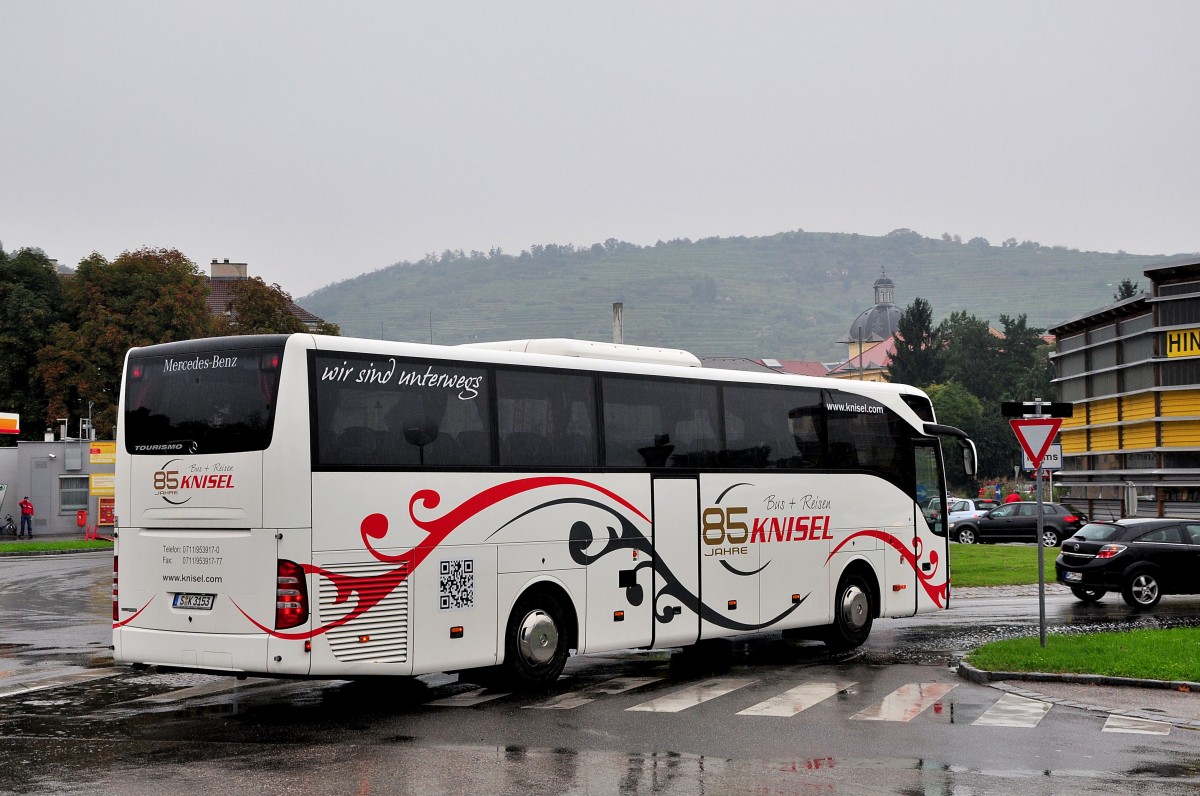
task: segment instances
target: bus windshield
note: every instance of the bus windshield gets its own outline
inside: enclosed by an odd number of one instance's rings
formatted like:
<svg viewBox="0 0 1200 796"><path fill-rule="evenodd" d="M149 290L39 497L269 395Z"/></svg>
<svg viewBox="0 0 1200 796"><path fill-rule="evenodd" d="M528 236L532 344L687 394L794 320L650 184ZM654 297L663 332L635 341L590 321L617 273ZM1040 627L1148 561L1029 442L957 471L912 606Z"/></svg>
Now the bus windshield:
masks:
<svg viewBox="0 0 1200 796"><path fill-rule="evenodd" d="M262 450L270 445L284 338L263 345L264 338L247 338L247 347L239 347L226 338L220 348L201 346L173 347L169 354L156 353L156 346L136 351L129 356L124 404L125 451L134 454L161 453L206 454Z"/></svg>

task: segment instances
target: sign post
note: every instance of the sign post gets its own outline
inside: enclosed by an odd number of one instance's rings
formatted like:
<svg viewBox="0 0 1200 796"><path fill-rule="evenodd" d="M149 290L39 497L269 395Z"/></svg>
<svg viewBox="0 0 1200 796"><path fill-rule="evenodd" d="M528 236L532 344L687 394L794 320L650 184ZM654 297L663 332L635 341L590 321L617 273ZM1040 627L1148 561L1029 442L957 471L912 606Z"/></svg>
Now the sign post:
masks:
<svg viewBox="0 0 1200 796"><path fill-rule="evenodd" d="M1037 399L1032 402L1006 402L1001 405L1005 416L1015 417L1009 421L1026 458L1034 470L1037 508L1036 541L1038 549L1039 605L1039 638L1042 649L1046 646L1044 534L1042 465L1044 459L1050 451L1055 437L1062 423L1062 417L1070 417L1074 407L1070 404L1055 404ZM1043 406L1048 410L1049 416L1043 415Z"/></svg>

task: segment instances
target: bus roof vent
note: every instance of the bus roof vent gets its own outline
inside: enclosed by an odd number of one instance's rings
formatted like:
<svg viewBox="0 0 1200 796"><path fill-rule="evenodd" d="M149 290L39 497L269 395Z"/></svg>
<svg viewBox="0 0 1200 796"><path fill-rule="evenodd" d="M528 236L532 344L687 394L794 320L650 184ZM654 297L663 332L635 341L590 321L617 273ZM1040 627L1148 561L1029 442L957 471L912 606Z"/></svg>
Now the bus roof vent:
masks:
<svg viewBox="0 0 1200 796"><path fill-rule="evenodd" d="M467 344L466 347L483 348L542 354L693 367L702 367L701 362L695 355L682 350L562 338L543 338L536 339L501 341Z"/></svg>

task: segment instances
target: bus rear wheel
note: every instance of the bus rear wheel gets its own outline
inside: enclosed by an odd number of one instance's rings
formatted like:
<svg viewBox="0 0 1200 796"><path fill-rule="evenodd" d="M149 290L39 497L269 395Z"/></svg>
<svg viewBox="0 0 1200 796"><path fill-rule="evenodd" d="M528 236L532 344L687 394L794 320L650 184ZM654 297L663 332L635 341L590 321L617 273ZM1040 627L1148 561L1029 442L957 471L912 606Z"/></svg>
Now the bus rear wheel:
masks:
<svg viewBox="0 0 1200 796"><path fill-rule="evenodd" d="M531 689L552 683L561 674L568 656L569 635L564 610L558 600L548 592L522 595L515 606L507 624L505 642L504 679L517 688Z"/></svg>
<svg viewBox="0 0 1200 796"><path fill-rule="evenodd" d="M848 651L862 645L868 639L873 623L873 608L870 588L862 574L848 573L842 577L836 593L834 607L834 621L824 632L823 640L827 646L836 651Z"/></svg>

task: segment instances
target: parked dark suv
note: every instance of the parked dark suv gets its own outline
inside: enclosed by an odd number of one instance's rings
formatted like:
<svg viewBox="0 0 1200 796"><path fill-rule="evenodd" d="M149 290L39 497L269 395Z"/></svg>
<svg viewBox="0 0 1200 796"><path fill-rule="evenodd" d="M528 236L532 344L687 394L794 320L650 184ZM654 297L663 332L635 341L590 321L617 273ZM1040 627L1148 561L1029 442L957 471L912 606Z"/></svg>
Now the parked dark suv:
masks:
<svg viewBox="0 0 1200 796"><path fill-rule="evenodd" d="M1200 520L1128 518L1111 522L1088 523L1064 543L1055 563L1056 580L1070 587L1076 597L1086 602L1094 602L1110 591L1120 591L1126 603L1136 609L1148 609L1156 605L1163 594L1200 594Z"/></svg>
<svg viewBox="0 0 1200 796"><path fill-rule="evenodd" d="M954 521L949 524L949 535L951 539L966 544L990 542L1034 542L1037 538L1037 502L1024 501L1004 504L981 515ZM1042 544L1048 547L1058 546L1062 540L1072 536L1087 520L1086 516L1069 505L1056 503L1044 503Z"/></svg>

